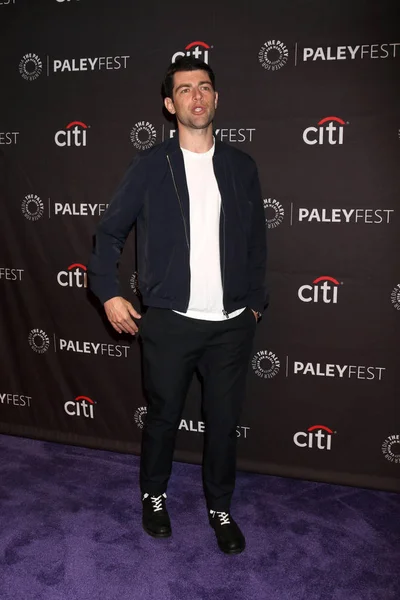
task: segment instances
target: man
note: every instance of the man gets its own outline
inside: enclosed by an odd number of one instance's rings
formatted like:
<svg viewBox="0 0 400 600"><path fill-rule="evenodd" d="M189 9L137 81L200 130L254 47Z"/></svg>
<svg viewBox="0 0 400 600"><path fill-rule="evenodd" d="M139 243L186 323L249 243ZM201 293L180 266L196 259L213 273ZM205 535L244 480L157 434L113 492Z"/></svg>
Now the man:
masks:
<svg viewBox="0 0 400 600"><path fill-rule="evenodd" d="M210 524L214 528L220 549L227 553L239 553L245 548L245 538L229 512L235 483L236 461L236 431L245 390L245 381L256 323L266 304L264 282L266 257L265 224L261 192L255 163L248 155L213 138L212 124L218 101L214 73L208 65L194 58L185 57L168 67L163 86L164 106L177 119L178 135L138 155L131 164L97 230L95 246L88 269L90 286L103 304L109 321L118 333L140 334L142 341L144 384L148 400L147 417L142 439L140 482L143 506L143 528L153 537L168 537L172 531L165 501L176 436L186 395L195 370L199 371L203 384L203 411L205 423L203 463L203 480ZM149 307L143 318L120 294L117 275L118 260L127 237L135 221L137 225L138 279L144 305Z"/></svg>

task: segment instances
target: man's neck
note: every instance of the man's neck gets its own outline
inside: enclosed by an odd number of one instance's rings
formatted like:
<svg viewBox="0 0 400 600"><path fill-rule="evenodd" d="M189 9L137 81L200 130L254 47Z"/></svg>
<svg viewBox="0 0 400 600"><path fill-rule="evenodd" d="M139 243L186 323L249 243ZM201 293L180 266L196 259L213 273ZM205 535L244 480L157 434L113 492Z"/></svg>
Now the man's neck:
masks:
<svg viewBox="0 0 400 600"><path fill-rule="evenodd" d="M179 142L181 147L195 153L204 153L210 150L213 145L213 135L211 123L207 129L190 129L178 124Z"/></svg>

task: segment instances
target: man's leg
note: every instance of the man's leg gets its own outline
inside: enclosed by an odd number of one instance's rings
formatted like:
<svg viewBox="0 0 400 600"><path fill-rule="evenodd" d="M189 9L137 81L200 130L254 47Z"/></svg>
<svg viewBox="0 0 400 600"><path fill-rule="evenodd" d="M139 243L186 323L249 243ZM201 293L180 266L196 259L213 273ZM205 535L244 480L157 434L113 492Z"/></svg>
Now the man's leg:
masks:
<svg viewBox="0 0 400 600"><path fill-rule="evenodd" d="M256 320L249 308L230 321L221 323L221 329L209 340L209 344L200 362L199 368L203 378L203 408L205 423L205 432L203 462L203 482L208 509L217 514L229 513L232 495L235 487L236 465L237 430L246 387L246 377L256 324ZM240 530L223 526L229 525L223 517L221 532L224 539L220 540L216 529L217 536L221 549L227 552L240 552L244 547L244 540L238 540ZM229 530L234 535L223 535Z"/></svg>
<svg viewBox="0 0 400 600"><path fill-rule="evenodd" d="M166 491L171 469L176 436L186 396L198 359L201 354L201 339L192 326L191 320L165 309L150 308L140 332L143 344L143 365L144 385L148 402L147 415L142 440L140 483L142 493L146 493L158 496Z"/></svg>

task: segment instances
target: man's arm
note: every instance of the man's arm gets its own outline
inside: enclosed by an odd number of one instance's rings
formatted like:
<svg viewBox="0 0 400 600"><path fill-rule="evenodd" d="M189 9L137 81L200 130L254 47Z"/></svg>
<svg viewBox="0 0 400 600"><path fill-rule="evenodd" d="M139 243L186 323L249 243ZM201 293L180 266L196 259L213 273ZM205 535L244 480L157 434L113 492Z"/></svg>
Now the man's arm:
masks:
<svg viewBox="0 0 400 600"><path fill-rule="evenodd" d="M254 169L250 185L250 196L252 204L252 215L248 254L248 265L251 285L250 292L249 307L256 312L262 313L266 305L267 298L265 281L266 279L266 261L267 253L265 219L263 201L257 169L254 163Z"/></svg>
<svg viewBox="0 0 400 600"><path fill-rule="evenodd" d="M145 174L140 156L138 156L132 162L118 187L108 208L97 227L94 246L88 265L89 287L104 305L108 317L112 325L119 333L123 331L134 334L138 329L130 317L140 318L139 314L135 311L132 305L120 296L118 269L120 256L127 238L143 205Z"/></svg>

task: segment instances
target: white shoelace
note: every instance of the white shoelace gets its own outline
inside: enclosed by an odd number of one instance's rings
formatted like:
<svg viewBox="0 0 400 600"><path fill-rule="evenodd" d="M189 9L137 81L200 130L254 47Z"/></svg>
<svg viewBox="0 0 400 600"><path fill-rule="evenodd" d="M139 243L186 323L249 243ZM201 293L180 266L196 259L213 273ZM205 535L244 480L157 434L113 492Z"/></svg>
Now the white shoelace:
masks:
<svg viewBox="0 0 400 600"><path fill-rule="evenodd" d="M229 514L225 512L221 512L209 510L213 518L216 514L220 520L221 525L225 525L230 524L230 521Z"/></svg>
<svg viewBox="0 0 400 600"><path fill-rule="evenodd" d="M162 498L166 499L167 495L165 493L161 495L156 497L155 496L151 496L150 498L152 502L154 513L163 509L162 502ZM149 494L145 493L143 497L143 500L149 497Z"/></svg>

